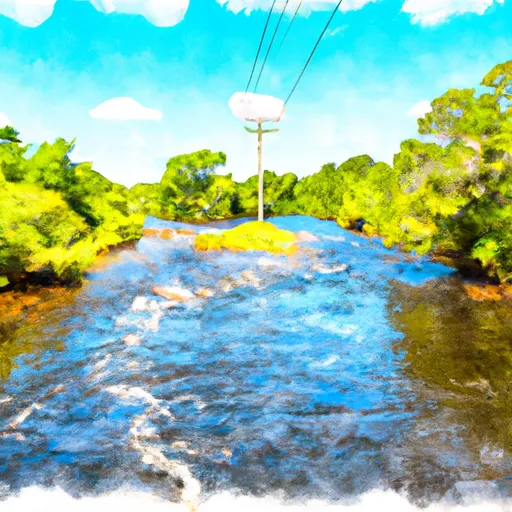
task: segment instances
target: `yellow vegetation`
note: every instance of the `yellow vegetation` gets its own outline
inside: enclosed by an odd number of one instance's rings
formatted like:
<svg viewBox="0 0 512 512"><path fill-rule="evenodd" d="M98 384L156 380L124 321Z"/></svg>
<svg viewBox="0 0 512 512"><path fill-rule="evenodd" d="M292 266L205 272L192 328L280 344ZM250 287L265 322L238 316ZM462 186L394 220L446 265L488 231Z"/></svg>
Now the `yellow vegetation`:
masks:
<svg viewBox="0 0 512 512"><path fill-rule="evenodd" d="M225 230L219 234L200 234L196 237L195 244L196 249L202 251L209 251L228 250L234 252L261 251L265 251L277 254L284 254L291 255L297 250L295 233L279 229L270 223L266 222L252 221L254 222L248 222L229 230Z"/></svg>

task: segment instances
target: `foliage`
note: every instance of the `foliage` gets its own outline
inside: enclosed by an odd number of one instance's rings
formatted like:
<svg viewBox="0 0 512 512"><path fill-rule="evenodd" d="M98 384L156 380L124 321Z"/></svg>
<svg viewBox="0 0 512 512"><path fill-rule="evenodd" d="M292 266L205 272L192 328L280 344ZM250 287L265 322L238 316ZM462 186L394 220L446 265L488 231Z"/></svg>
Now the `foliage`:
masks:
<svg viewBox="0 0 512 512"><path fill-rule="evenodd" d="M275 173L271 171L265 170L263 175L264 183L264 204L266 209L274 213L281 213L282 204L288 200L293 196L293 190L297 180L296 175L289 173L279 176ZM243 183L238 183L236 189L236 213L256 214L258 207L258 175L251 177Z"/></svg>
<svg viewBox="0 0 512 512"><path fill-rule="evenodd" d="M30 277L47 282L56 279L67 282L80 281L83 271L92 263L97 253L107 247L140 237L144 216L126 188L111 182L91 169L90 164L72 165L67 155L74 145L59 138L54 144L43 143L31 158L25 158L26 147L15 141L0 147L0 212L0 274L14 283Z"/></svg>
<svg viewBox="0 0 512 512"><path fill-rule="evenodd" d="M295 235L291 232L279 229L272 224L267 222L253 221L255 222L247 222L229 230L224 230L219 234L200 234L196 237L195 244L196 249L202 251L221 250L226 249L234 252L247 251L264 251L281 254L292 254L296 248L295 244L296 240Z"/></svg>
<svg viewBox="0 0 512 512"><path fill-rule="evenodd" d="M204 217L205 211L212 206L221 216L228 211L222 210L221 202L225 207L226 197L233 185L230 175L223 177L214 175L215 170L226 163L226 155L220 152L215 154L207 149L193 153L179 156L170 159L167 164L165 172L159 184L137 184L131 190L133 196L139 200L145 213L164 219L171 220L200 219Z"/></svg>
<svg viewBox="0 0 512 512"><path fill-rule="evenodd" d="M11 126L6 126L2 128L0 128L0 140L8 142L14 142L18 143L22 141L18 139L19 132L18 132Z"/></svg>
<svg viewBox="0 0 512 512"><path fill-rule="evenodd" d="M187 155L180 155L169 160L166 171L159 184L137 184L131 190L134 198L140 202L145 213L160 218L170 220L203 220L225 218L240 214L252 215L257 211L258 201L258 176L253 176L243 183L234 182L231 174L223 175L215 174L216 170L226 162L226 155L220 152L215 154L207 149ZM297 182L297 177L290 173L278 177L274 172L264 171L264 199L267 209L271 211L281 202L292 197L293 188Z"/></svg>
<svg viewBox="0 0 512 512"><path fill-rule="evenodd" d="M495 67L481 82L491 91L478 95L474 89L452 90L432 102L432 112L418 121L420 134L428 137L434 141L405 140L391 167L383 163L376 163L367 155L352 158L338 167L328 163L316 174L302 179L296 184L290 197L275 207L275 212L308 214L321 218L334 218L345 228L363 227L365 233L382 235L385 246L399 245L402 249L420 253L435 252L476 259L493 278L503 281L512 277L512 61Z"/></svg>
<svg viewBox="0 0 512 512"><path fill-rule="evenodd" d="M432 111L417 123L424 140L405 140L391 166L364 155L352 158L338 166L333 163L325 164L318 173L299 180L291 173L279 176L269 171L264 171L264 201L267 212L274 215L301 214L337 220L344 228L359 229L368 235L381 235L387 247L397 245L404 250L420 253L434 252L478 261L489 275L502 282L512 277L512 66L512 61L494 67L483 79L484 92L479 94L473 89L451 89L432 102ZM135 185L130 191L93 171L90 164L73 165L67 157L74 144L58 138L53 144L43 143L30 159L25 156L27 150L12 127L4 127L0 132L0 189L2 213L0 221L0 277L13 283L29 272L42 272L67 280L77 279L97 252L103 248L140 237L145 214L169 220L202 221L256 213L258 202L258 176L253 176L243 183L234 182L231 174L219 175L215 171L226 163L226 154L205 150L170 158L160 183ZM211 237L208 243L218 243Z"/></svg>

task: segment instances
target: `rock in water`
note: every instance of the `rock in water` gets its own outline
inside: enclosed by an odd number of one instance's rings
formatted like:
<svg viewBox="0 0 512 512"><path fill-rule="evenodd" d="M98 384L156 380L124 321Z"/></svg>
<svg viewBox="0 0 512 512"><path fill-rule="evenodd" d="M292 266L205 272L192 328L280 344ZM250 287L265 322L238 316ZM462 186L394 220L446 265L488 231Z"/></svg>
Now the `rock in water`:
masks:
<svg viewBox="0 0 512 512"><path fill-rule="evenodd" d="M344 264L330 267L325 266L320 264L317 264L312 267L312 269L321 274L329 274L345 272L348 268L348 266Z"/></svg>
<svg viewBox="0 0 512 512"><path fill-rule="evenodd" d="M170 301L185 302L197 298L194 294L188 290L178 287L174 286L172 287L152 286L151 290L153 294L164 298Z"/></svg>
<svg viewBox="0 0 512 512"><path fill-rule="evenodd" d="M259 287L261 283L261 279L259 278L258 277L254 271L247 270L241 272L240 277L239 283L242 285L248 286Z"/></svg>
<svg viewBox="0 0 512 512"><path fill-rule="evenodd" d="M318 241L318 238L314 235L313 234L306 231L301 231L296 233L296 240L298 243L305 242L311 242Z"/></svg>
<svg viewBox="0 0 512 512"><path fill-rule="evenodd" d="M140 337L134 334L129 334L125 336L124 335L123 340L124 344L128 346L138 346L142 343Z"/></svg>
<svg viewBox="0 0 512 512"><path fill-rule="evenodd" d="M215 291L212 287L204 286L206 287L199 288L195 293L196 296L202 298L210 298L214 296L215 295Z"/></svg>
<svg viewBox="0 0 512 512"><path fill-rule="evenodd" d="M478 301L483 301L487 300L494 301L501 301L503 297L501 290L499 286L489 285L468 284L464 284L464 287L471 298Z"/></svg>
<svg viewBox="0 0 512 512"><path fill-rule="evenodd" d="M176 231L172 229L143 229L142 233L144 237L159 238L165 240L171 240L176 236Z"/></svg>

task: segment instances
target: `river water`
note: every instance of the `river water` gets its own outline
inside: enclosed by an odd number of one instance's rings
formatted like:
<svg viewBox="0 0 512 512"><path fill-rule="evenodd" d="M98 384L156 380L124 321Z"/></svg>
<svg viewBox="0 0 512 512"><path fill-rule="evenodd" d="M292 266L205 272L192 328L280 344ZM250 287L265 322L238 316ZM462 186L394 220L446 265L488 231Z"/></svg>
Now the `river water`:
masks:
<svg viewBox="0 0 512 512"><path fill-rule="evenodd" d="M85 287L63 298L61 304L22 321L3 343L0 379L0 511L142 510L260 510L297 509L411 510L422 507L449 511L465 504L475 510L511 510L512 407L509 397L512 363L511 304L473 302L452 270L444 266L383 248L378 239L368 240L343 230L334 223L305 217L285 217L272 220L278 227L296 231L306 230L318 237L292 258L252 253L199 253L193 250L193 236L181 235L169 240L143 237L134 247L117 252L90 272ZM152 284L195 292L206 286L213 295L173 305L151 293ZM191 228L200 231L232 227L238 220ZM146 227L191 227L149 218Z"/></svg>

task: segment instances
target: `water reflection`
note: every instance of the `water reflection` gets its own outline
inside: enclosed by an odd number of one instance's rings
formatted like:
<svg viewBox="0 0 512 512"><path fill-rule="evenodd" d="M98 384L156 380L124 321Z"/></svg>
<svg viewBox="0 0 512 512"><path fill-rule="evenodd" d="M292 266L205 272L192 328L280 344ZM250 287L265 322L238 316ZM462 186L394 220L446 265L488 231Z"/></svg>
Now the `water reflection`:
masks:
<svg viewBox="0 0 512 512"><path fill-rule="evenodd" d="M511 302L473 301L457 279L430 282L418 289L394 284L389 307L392 325L404 334L403 341L396 346L396 350L404 354L404 369L411 378L420 398L427 406L418 420L414 433L410 437L412 444L429 444L436 460L442 461L443 471L456 475L459 479L490 480L507 477L511 472L510 457L512 446L512 401L510 397L512 368L512 306Z"/></svg>

